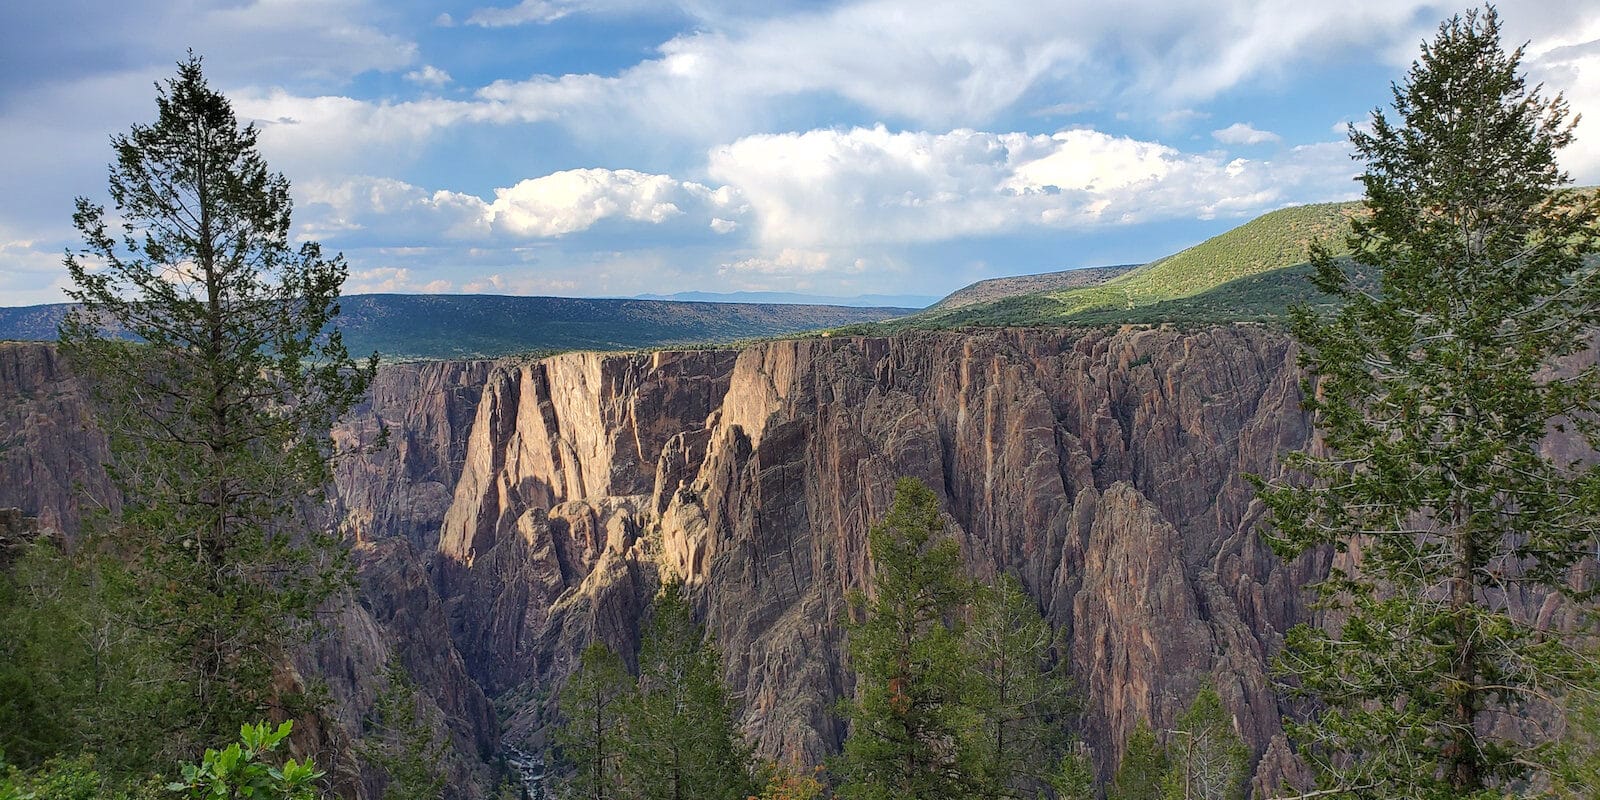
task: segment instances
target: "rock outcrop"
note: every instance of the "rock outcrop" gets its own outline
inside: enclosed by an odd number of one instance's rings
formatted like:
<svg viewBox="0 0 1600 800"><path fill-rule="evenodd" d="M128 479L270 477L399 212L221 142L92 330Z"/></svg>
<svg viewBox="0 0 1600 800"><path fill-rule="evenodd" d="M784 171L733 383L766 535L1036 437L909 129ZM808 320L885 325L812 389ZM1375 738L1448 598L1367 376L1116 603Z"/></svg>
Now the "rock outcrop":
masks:
<svg viewBox="0 0 1600 800"><path fill-rule="evenodd" d="M0 507L19 507L25 514L36 517L40 528L73 536L82 530L85 517L99 510L109 511L117 509L117 495L103 467L108 455L106 438L94 424L84 388L70 373L55 347L34 343L0 342Z"/></svg>
<svg viewBox="0 0 1600 800"><path fill-rule="evenodd" d="M498 750L498 725L485 695L468 674L450 639L448 623L428 569L441 520L459 469L467 432L450 427L470 423L488 364L432 364L385 367L374 386L372 402L358 409L334 436L351 454L340 462L327 524L342 524L354 542L353 559L361 591L332 604L323 619L325 630L303 648L277 678L285 687L299 692L312 683L326 686L331 704L323 710L316 731L297 726L294 744L332 774L342 790L356 797L379 797L382 776L357 770L356 744L379 692L386 690L385 667L393 658L403 665L421 697L422 716L454 750L445 763L456 797L481 797L493 782L487 762ZM106 440L95 424L85 388L68 370L53 344L0 342L0 507L17 506L0 512L7 523L0 538L10 544L16 527L28 538L41 533L58 533L70 547L89 518L119 509L118 495L103 466L108 457ZM357 445L374 443L382 423L399 429L396 445L364 454Z"/></svg>
<svg viewBox="0 0 1600 800"><path fill-rule="evenodd" d="M1262 754L1281 733L1281 710L1267 680L1266 662L1287 628L1305 615L1299 589L1319 565L1279 563L1252 532L1260 512L1241 474L1276 472L1279 454L1309 440L1288 343L1275 333L1240 325L1192 333L1164 330L931 333L880 339L814 339L761 343L736 352L555 357L533 365L502 365L490 375L466 451L466 465L441 530L437 573L456 642L471 671L491 695L517 699L507 736L536 739L551 697L582 645L596 635L631 656L640 614L661 575L683 579L724 655L724 675L761 753L815 759L837 748L845 729L830 709L851 681L842 660L846 594L868 583L867 529L886 511L898 476L916 476L938 492L974 575L1017 574L1049 619L1069 634L1072 671L1087 699L1086 732L1103 770L1115 763L1122 738L1139 719L1169 725L1203 682L1216 685L1248 741Z"/></svg>
<svg viewBox="0 0 1600 800"><path fill-rule="evenodd" d="M853 681L843 660L847 593L868 585L867 530L887 510L898 477L916 476L937 492L973 575L1015 574L1070 645L1070 669L1086 701L1084 732L1102 772L1115 765L1123 736L1140 720L1168 726L1203 683L1215 684L1271 784L1293 769L1265 667L1287 628L1307 615L1300 587L1327 569L1324 563L1281 564L1253 532L1261 512L1242 473L1276 474L1280 454L1309 441L1289 342L1260 327L1236 326L1199 330L1024 330L773 341L736 349L643 354L568 354L533 362L451 362L385 367L365 405L334 436L349 456L338 468L332 517L355 543L363 588L334 637L300 666L322 671L345 702L341 723L356 726L375 689L369 676L397 654L447 722L459 750L487 754L500 744L539 747L557 689L587 642L598 637L632 660L641 618L662 578L681 578L723 655L724 674L746 730L762 755L816 759L838 747L846 730L831 710ZM62 525L74 521L72 492L56 476L93 473L98 440L59 438L35 402L67 402L34 388L25 398L1 382L34 456L6 455L4 477L23 475L31 487L0 498ZM0 350L0 382L55 369L48 347L32 346L24 360ZM386 427L390 447L369 451ZM486 697L508 716L498 726Z"/></svg>

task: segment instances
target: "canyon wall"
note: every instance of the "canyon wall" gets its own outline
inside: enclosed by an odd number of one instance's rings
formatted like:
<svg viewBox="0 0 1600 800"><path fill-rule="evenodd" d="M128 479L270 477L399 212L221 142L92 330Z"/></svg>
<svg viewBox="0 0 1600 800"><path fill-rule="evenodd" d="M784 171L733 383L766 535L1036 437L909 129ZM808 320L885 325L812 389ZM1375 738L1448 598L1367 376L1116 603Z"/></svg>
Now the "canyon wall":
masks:
<svg viewBox="0 0 1600 800"><path fill-rule="evenodd" d="M467 672L450 639L447 619L428 570L438 525L459 468L459 452L429 450L423 442L448 441L451 422L470 422L488 364L443 364L386 366L373 386L372 396L334 436L349 453L338 465L338 487L327 513L315 513L314 525L342 523L352 539L352 558L360 590L331 603L318 618L322 626L277 677L295 690L325 688L330 701L317 718L297 726L291 744L297 755L314 757L345 796L379 797L382 777L369 768L363 771L356 745L379 693L388 690L384 667L397 659L417 686L421 718L453 748L444 765L458 798L482 796L495 778L487 763L498 749L498 726L488 700ZM95 425L87 392L50 344L0 342L0 511L12 507L34 527L71 547L92 527L110 531L120 501L103 465L109 456L105 438ZM355 445L375 441L380 420L399 429L386 448L360 454ZM423 550L406 537L413 533L426 545ZM378 525L385 531L381 538L367 535Z"/></svg>
<svg viewBox="0 0 1600 800"><path fill-rule="evenodd" d="M846 729L831 708L853 683L842 659L848 593L871 582L866 531L887 510L897 477L919 477L938 493L973 575L1016 574L1067 643L1072 674L1085 703L1084 733L1102 772L1114 766L1122 738L1140 720L1168 726L1202 684L1213 683L1263 764L1257 779L1273 783L1290 768L1266 664L1287 628L1306 616L1300 587L1327 565L1279 562L1253 532L1261 512L1242 473L1276 474L1280 456L1310 439L1288 341L1260 327L1234 326L1196 330L1029 330L773 341L736 350L562 355L535 362L452 362L384 367L369 402L334 433L342 449L331 516L355 544L362 588L340 628L300 665L323 674L343 701L340 723L357 727L384 659L397 655L449 725L460 752L486 756L502 746L540 747L556 690L586 642L599 637L631 660L650 599L663 578L681 578L723 655L724 676L760 754L813 760L836 750ZM84 500L105 495L92 477L100 452L86 422L75 444L52 427L78 419L35 380L17 380L48 347L0 345L0 399L8 416L27 411L26 458L1 450L0 477L31 481L0 499L62 526L73 524ZM61 488L77 473L91 476L80 495ZM462 761L460 780L482 780L481 769ZM58 370L44 384L69 386Z"/></svg>
<svg viewBox="0 0 1600 800"><path fill-rule="evenodd" d="M760 343L740 350L632 355L573 354L491 370L467 441L462 474L439 532L436 574L457 646L477 681L508 710L507 740L539 746L554 692L584 643L597 636L629 657L635 649L639 618L662 577L682 579L724 657L724 675L759 753L812 761L837 749L845 729L831 709L853 680L842 662L847 593L871 582L866 531L888 508L894 482L903 474L921 479L938 493L972 574L1016 574L1070 645L1071 670L1086 703L1085 734L1103 771L1115 764L1122 739L1139 720L1168 726L1204 683L1215 684L1255 752L1276 751L1261 779L1275 782L1283 771L1281 715L1265 666L1286 629L1304 616L1300 587L1326 565L1279 563L1253 532L1261 511L1242 474L1276 474L1280 455L1309 441L1290 348L1283 336L1238 325L1188 333L1166 330L927 333L880 339L809 339Z"/></svg>

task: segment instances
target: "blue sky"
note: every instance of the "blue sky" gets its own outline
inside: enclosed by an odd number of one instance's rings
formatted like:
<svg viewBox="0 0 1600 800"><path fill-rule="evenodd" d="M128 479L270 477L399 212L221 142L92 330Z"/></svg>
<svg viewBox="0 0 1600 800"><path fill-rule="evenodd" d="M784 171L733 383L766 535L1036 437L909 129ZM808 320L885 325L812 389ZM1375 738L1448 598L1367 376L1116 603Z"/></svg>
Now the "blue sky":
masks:
<svg viewBox="0 0 1600 800"><path fill-rule="evenodd" d="M267 160L294 184L296 235L344 253L352 266L347 291L464 292L609 296L686 291L790 290L836 295L879 293L939 295L981 278L1154 259L1279 206L1355 197L1343 124L1365 119L1454 4L1408 0L941 2L937 0L759 3L716 0L493 0L373 2L366 0L185 0L162 4L72 0L7 4L0 14L0 306L60 301L74 196L104 200L109 135L154 117L154 86L192 46L242 119L256 121ZM1500 2L1508 42L1528 42L1526 69L1590 116L1563 162L1579 183L1600 183L1600 3L1559 0Z"/></svg>

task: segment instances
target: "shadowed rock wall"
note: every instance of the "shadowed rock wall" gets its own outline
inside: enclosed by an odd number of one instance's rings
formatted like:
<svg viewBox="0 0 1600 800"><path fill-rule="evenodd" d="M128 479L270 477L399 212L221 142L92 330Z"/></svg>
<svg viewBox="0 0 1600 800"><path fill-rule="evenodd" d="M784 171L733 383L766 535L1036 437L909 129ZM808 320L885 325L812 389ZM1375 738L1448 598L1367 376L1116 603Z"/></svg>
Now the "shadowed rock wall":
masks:
<svg viewBox="0 0 1600 800"><path fill-rule="evenodd" d="M910 474L936 489L974 575L1016 574L1070 643L1071 670L1086 699L1085 733L1103 770L1115 763L1122 738L1141 719L1168 726L1203 682L1213 682L1258 754L1281 738L1281 710L1267 680L1266 663L1286 629L1304 615L1299 587L1326 565L1280 563L1251 532L1261 512L1241 474L1276 472L1280 454L1309 440L1289 345L1280 335L1239 325L1190 333L1163 330L928 333L881 339L814 339L761 343L741 350L639 355L572 354L491 371L466 449L465 465L440 533L437 574L457 645L480 684L515 707L506 736L537 744L553 691L586 641L597 635L630 657L637 644L638 619L663 574L683 578L724 656L725 677L760 753L815 759L836 749L845 730L830 708L852 683L842 664L846 593L869 583L866 531L887 509L895 479Z"/></svg>
<svg viewBox="0 0 1600 800"><path fill-rule="evenodd" d="M506 743L539 747L556 691L586 643L597 636L633 660L641 618L663 576L682 578L723 655L724 674L759 753L813 760L836 750L846 731L831 709L853 683L842 662L847 593L870 584L867 528L887 511L897 477L916 476L938 492L971 571L981 577L1014 573L1065 637L1072 673L1085 700L1084 733L1103 772L1115 765L1123 737L1140 720L1167 727L1203 682L1214 682L1245 738L1265 759L1261 779L1275 781L1290 765L1266 665L1286 629L1306 615L1299 586L1325 571L1326 563L1281 564L1252 533L1261 511L1241 473L1275 474L1280 454L1309 441L1290 346L1282 336L1250 325L1199 330L1007 331L776 341L739 349L631 354L568 354L531 362L444 362L383 367L367 402L334 432L343 452L328 511L354 545L362 589L298 666L330 684L341 729L358 731L386 659L399 657L453 733L461 785L483 782L477 760ZM0 457L0 503L71 530L89 505L115 503L99 464L105 452L78 390L47 345L0 345L0 407L11 432ZM387 428L389 447L369 451Z"/></svg>

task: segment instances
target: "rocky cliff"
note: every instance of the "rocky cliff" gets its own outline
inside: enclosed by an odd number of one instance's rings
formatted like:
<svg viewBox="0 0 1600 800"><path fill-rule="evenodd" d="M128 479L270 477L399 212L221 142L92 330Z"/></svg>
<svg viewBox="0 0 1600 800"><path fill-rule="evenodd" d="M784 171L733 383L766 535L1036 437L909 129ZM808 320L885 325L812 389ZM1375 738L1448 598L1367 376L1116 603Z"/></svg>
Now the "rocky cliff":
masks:
<svg viewBox="0 0 1600 800"><path fill-rule="evenodd" d="M1121 740L1139 719L1169 724L1203 682L1215 683L1258 754L1281 736L1281 713L1264 666L1286 628L1304 616L1298 587L1317 573L1318 564L1281 564L1252 533L1260 512L1241 473L1275 473L1280 452L1305 445L1309 435L1287 341L1260 328L1230 327L1190 333L1162 330L932 333L882 339L812 339L758 344L736 352L564 356L491 370L465 450L465 465L441 529L436 573L455 641L475 678L511 710L507 736L537 741L551 694L583 644L597 635L627 655L636 645L637 618L662 574L683 578L724 655L725 676L760 752L814 759L837 748L845 729L830 708L850 683L841 657L847 593L868 583L867 529L886 510L898 476L919 477L939 493L973 574L1015 573L1071 643L1072 671L1087 701L1086 732L1103 769L1115 763Z"/></svg>
<svg viewBox="0 0 1600 800"><path fill-rule="evenodd" d="M422 716L456 753L445 765L461 796L478 797L493 779L486 762L498 749L498 727L486 697L468 674L450 639L447 620L427 568L449 491L459 473L460 449L429 449L436 435L450 442L451 423L470 423L487 364L436 364L385 368L370 398L335 435L352 456L341 461L330 520L342 520L350 534L360 590L325 609L326 632L312 639L278 677L296 690L324 685L331 701L318 725L297 725L294 747L316 758L346 793L361 797L378 797L382 778L369 769L363 773L355 746L378 694L389 689L383 673L390 660L398 660L418 688ZM0 342L0 523L0 550L9 551L19 519L27 530L57 536L70 548L89 525L108 525L119 501L103 465L108 456L105 438L96 427L87 394L50 344ZM355 457L357 444L374 442L381 422L401 429L391 446ZM375 526L382 528L383 537L368 537ZM417 431L428 432L425 442L414 438Z"/></svg>
<svg viewBox="0 0 1600 800"><path fill-rule="evenodd" d="M1202 330L1008 331L775 341L735 350L558 356L535 362L451 362L384 368L371 399L335 435L350 457L339 468L333 513L358 548L364 587L341 636L302 666L326 672L346 702L345 724L357 724L378 663L396 653L431 698L464 752L540 744L554 692L585 643L597 636L631 658L641 617L662 576L681 577L723 654L725 677L760 753L814 759L837 748L845 730L830 708L852 682L841 660L847 593L869 582L866 530L886 510L898 476L919 477L938 493L973 574L1015 573L1070 644L1071 670L1086 702L1085 733L1102 771L1114 765L1122 738L1140 719L1168 725L1203 682L1215 683L1245 737L1264 758L1262 779L1275 781L1285 768L1278 701L1269 689L1265 666L1287 627L1304 617L1300 587L1326 565L1279 563L1252 532L1261 511L1240 474L1276 472L1280 453L1308 442L1290 346L1281 336L1249 325ZM97 459L91 440L53 440L47 423L25 446L42 450L20 461L6 450L5 475L44 475L0 502L70 525L76 496L54 481ZM38 385L18 395L10 362L43 358L37 346L0 351L7 415L53 400ZM387 428L389 447L366 451Z"/></svg>

